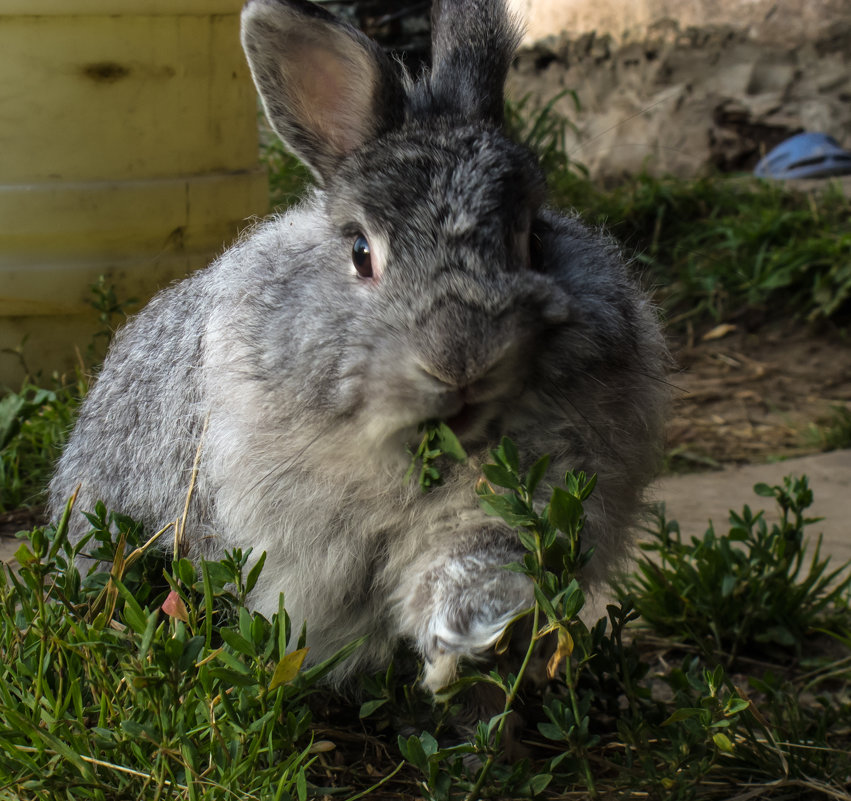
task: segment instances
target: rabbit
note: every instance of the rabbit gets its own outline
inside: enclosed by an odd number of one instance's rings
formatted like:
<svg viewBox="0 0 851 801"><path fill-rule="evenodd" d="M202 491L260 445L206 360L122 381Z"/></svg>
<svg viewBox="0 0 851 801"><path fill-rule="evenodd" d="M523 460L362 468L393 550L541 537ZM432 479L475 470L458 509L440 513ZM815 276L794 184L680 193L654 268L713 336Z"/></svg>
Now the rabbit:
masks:
<svg viewBox="0 0 851 801"><path fill-rule="evenodd" d="M503 128L504 82L520 35L502 0L434 0L432 67L413 77L365 34L306 0L249 0L242 11L241 40L269 122L285 144L310 170L316 182L297 206L258 223L214 263L161 292L117 333L49 485L51 513L55 519L80 483L70 534L77 542L88 530L82 513L100 501L156 530L182 515L196 456L200 452L183 539L189 557L213 559L238 546L268 558L249 602L267 617L277 610L280 592L295 626L307 623L308 661L318 663L361 634L367 641L330 676L340 686L358 672L386 664L401 639L410 642L424 659L424 685L434 691L452 681L461 659L485 659L511 618L534 602L530 579L503 568L524 553L515 532L480 509L474 487L490 448L509 435L529 458L551 454L550 480L573 468L598 474L598 486L586 505L585 544L596 549L583 580L593 587L624 557L645 487L658 461L666 401L667 353L655 308L612 241L577 218L546 207L545 180L533 152L509 139ZM446 420L470 455L467 462L445 466L443 484L426 493L403 478L423 420Z"/></svg>

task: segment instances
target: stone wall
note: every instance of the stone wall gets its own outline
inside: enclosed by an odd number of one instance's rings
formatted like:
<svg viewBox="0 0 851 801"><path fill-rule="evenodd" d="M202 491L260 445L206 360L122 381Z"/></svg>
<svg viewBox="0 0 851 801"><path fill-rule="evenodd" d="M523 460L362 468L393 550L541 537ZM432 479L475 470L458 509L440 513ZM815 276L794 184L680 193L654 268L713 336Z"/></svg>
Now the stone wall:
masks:
<svg viewBox="0 0 851 801"><path fill-rule="evenodd" d="M568 136L568 151L596 176L611 176L646 169L657 174L695 175L713 168L749 171L764 152L792 134L804 130L826 132L851 149L851 2L845 1L769 3L762 0L695 0L681 3L670 0L643 0L634 3L594 2L554 3L553 8L573 10L571 29L525 45L509 76L509 94L519 98L529 93L543 103L565 89L576 91L580 110L567 95L556 106L577 128ZM534 9L530 31L540 32ZM544 6L547 0L516 0Z"/></svg>

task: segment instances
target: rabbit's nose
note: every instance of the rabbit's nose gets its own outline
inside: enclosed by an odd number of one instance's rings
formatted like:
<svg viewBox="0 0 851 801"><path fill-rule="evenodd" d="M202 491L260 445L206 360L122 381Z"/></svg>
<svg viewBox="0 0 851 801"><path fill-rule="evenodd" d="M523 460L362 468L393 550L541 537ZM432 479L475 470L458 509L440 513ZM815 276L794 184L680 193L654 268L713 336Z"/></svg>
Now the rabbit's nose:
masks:
<svg viewBox="0 0 851 801"><path fill-rule="evenodd" d="M464 399L469 396L474 386L487 375L491 368L490 364L480 364L464 358L463 354L459 354L457 358L432 358L421 361L419 365L423 372L435 379L460 398Z"/></svg>
<svg viewBox="0 0 851 801"><path fill-rule="evenodd" d="M455 407L474 405L492 400L505 394L513 384L514 371L510 369L503 369L506 360L483 359L472 363L425 361L420 361L418 365L423 372L437 383L437 387L448 406Z"/></svg>

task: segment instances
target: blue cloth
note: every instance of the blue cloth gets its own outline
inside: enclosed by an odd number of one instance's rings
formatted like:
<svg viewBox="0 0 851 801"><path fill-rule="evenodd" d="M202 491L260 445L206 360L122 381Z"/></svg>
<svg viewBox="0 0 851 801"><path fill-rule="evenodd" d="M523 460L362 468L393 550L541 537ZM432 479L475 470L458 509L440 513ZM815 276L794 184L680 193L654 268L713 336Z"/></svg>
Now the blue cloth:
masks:
<svg viewBox="0 0 851 801"><path fill-rule="evenodd" d="M836 140L826 134L809 132L795 135L772 149L756 166L754 174L762 178L785 179L820 178L847 174L851 174L851 154L840 146Z"/></svg>

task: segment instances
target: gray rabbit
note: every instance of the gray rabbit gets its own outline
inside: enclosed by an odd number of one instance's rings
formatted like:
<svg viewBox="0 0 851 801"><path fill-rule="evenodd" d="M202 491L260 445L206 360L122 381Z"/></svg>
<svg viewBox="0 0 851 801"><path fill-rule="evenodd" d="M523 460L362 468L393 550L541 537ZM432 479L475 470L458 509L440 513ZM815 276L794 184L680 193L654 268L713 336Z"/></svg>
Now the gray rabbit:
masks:
<svg viewBox="0 0 851 801"><path fill-rule="evenodd" d="M153 531L182 515L198 443L202 450L185 533L189 555L214 559L235 546L267 553L266 566L250 602L265 615L276 611L280 592L297 627L306 619L311 662L322 660L359 635L369 635L366 644L333 675L336 680L386 661L400 637L410 639L426 661L425 684L434 690L452 679L459 659L486 654L514 614L532 602L529 579L502 569L523 551L511 529L480 511L474 489L480 466L503 435L511 436L530 458L550 453L552 481L571 468L598 474L598 486L588 505L584 542L597 548L586 580L593 584L624 554L641 495L657 461L665 406L667 354L652 306L607 238L544 206L545 184L534 155L503 132L503 85L519 36L501 0L434 0L432 70L414 79L365 35L306 0L249 0L242 13L242 42L269 120L284 142L311 170L317 183L298 206L259 224L212 265L162 292L116 336L51 483L51 513L55 518L79 481L78 510L91 510L97 500L146 524ZM402 481L422 420L447 420L472 458L445 471L445 483L428 494ZM71 537L79 539L88 530L83 515L75 512Z"/></svg>

